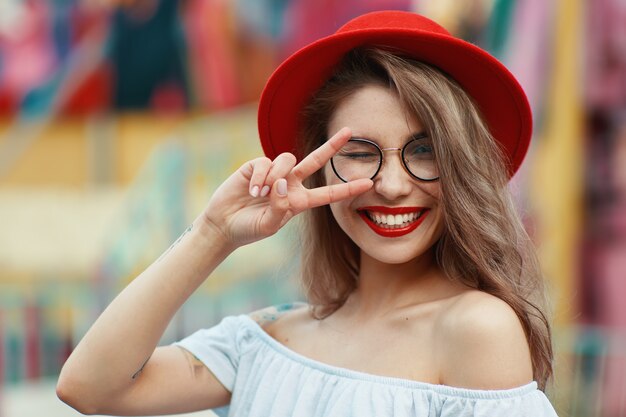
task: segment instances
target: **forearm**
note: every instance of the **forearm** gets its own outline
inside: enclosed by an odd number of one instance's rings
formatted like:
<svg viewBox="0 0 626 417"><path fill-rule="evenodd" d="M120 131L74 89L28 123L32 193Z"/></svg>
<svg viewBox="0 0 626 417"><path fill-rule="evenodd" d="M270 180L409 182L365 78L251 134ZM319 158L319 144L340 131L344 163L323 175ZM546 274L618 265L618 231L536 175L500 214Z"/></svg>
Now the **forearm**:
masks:
<svg viewBox="0 0 626 417"><path fill-rule="evenodd" d="M138 277L111 303L84 337L64 366L57 387L57 393L63 400L89 412L112 408L102 406L108 401L120 403L142 401L149 397L140 391L142 387L150 387L174 376L180 376L187 364L171 357L148 361L169 322L177 310L226 256L238 246L263 239L274 234L295 215L309 209L356 196L369 190L374 183L370 180L361 180L321 187L311 190L305 187L302 181L323 167L334 153L351 137L350 129L343 129L296 165L295 155L282 153L272 161L266 158L257 158L244 164L215 190L202 215L194 223L194 227L157 261ZM217 403L223 402L224 389L213 376L203 388L213 392L208 395ZM136 376L147 361L145 374ZM198 395L205 402L206 390ZM186 380L190 387L198 382ZM258 193L265 188L269 193Z"/></svg>
<svg viewBox="0 0 626 417"><path fill-rule="evenodd" d="M111 394L129 387L154 350L173 315L206 278L233 249L226 244L222 236L199 218L185 234L162 256L127 286L106 309L83 338L66 363L62 371L59 384L63 384L71 390L80 390L83 395L102 395Z"/></svg>

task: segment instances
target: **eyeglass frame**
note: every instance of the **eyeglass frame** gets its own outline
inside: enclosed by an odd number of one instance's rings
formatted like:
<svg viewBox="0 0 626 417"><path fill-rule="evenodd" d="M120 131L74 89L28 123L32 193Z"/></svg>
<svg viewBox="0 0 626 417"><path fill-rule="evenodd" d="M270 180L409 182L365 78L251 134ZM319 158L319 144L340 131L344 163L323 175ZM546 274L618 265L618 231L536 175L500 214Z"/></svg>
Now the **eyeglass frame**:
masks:
<svg viewBox="0 0 626 417"><path fill-rule="evenodd" d="M435 178L429 179L424 179L413 174L406 164L404 156L405 151L409 145L414 141L427 138L428 134L416 134L400 148L390 147L392 148L382 148L375 142L371 140L362 138L352 138L347 141L350 142L361 142L368 143L375 146L378 151L380 156L378 166L374 174L369 179L373 180L380 171L384 161L384 151L401 151L400 155L401 163L405 171L414 179L425 182L433 182L439 180L440 176L439 175ZM338 178L345 183L349 182L340 176L335 167L333 159L334 155L330 160L333 171Z"/></svg>

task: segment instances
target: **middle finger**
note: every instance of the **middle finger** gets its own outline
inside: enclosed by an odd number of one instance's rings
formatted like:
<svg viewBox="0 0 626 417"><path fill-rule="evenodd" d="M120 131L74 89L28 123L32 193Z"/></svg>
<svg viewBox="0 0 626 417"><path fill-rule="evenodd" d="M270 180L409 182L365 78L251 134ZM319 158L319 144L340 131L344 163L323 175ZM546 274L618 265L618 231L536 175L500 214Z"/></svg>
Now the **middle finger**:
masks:
<svg viewBox="0 0 626 417"><path fill-rule="evenodd" d="M359 179L344 183L331 185L307 190L306 195L307 197L303 207L300 209L307 209L328 204L349 198L354 197L367 191L372 187L373 181L369 179Z"/></svg>

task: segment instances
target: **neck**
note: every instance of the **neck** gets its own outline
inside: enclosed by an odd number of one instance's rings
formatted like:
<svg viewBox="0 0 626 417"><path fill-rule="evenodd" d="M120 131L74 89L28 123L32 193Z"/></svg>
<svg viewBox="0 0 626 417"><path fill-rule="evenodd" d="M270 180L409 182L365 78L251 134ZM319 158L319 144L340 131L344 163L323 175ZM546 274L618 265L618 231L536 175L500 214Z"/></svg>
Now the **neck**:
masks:
<svg viewBox="0 0 626 417"><path fill-rule="evenodd" d="M358 287L344 305L346 312L359 316L364 320L375 317L380 317L407 306L428 302L441 297L443 288L447 282L434 260L434 250L408 262L401 264L389 264L381 262L361 252L360 270Z"/></svg>

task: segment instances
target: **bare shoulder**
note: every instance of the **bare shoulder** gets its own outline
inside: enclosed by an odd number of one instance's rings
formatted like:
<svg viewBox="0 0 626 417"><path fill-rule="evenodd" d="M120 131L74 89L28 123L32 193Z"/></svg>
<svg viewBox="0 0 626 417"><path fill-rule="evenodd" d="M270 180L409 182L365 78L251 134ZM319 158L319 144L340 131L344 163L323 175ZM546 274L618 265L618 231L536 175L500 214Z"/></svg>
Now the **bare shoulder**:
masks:
<svg viewBox="0 0 626 417"><path fill-rule="evenodd" d="M308 304L303 302L292 302L268 307L258 310L249 314L250 317L265 329L271 327L280 320L281 321L288 319L293 319L308 311Z"/></svg>
<svg viewBox="0 0 626 417"><path fill-rule="evenodd" d="M438 320L436 326L437 342L442 382L447 385L479 389L504 389L516 387L529 383L533 379L530 352L522 325L516 313L507 303L492 295L479 291L473 290L456 297Z"/></svg>

